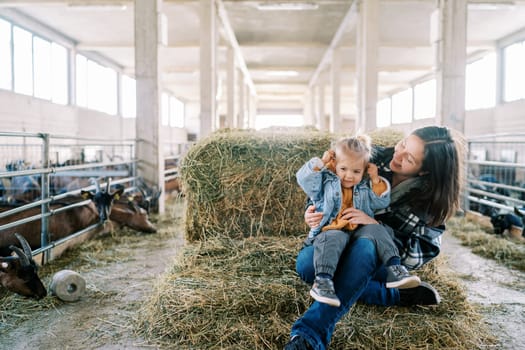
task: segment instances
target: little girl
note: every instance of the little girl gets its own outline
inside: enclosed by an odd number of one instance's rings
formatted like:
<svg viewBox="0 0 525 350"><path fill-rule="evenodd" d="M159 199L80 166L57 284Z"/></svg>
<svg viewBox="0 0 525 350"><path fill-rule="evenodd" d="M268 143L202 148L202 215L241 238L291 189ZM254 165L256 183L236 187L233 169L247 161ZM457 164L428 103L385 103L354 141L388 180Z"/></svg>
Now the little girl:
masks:
<svg viewBox="0 0 525 350"><path fill-rule="evenodd" d="M341 218L341 212L351 206L373 216L374 211L388 207L390 200L390 184L385 178L378 176L378 167L369 162L372 154L371 138L365 134L355 137L340 139L332 150L326 151L321 159L317 157L312 158L301 167L296 175L298 183L308 196L317 211L323 212L323 218L319 226L311 229L305 243L314 245L314 264L316 277L309 295L318 301L338 307L341 303L335 292L332 279L341 254L359 226ZM386 267L388 273L386 287L391 288L412 288L420 285L420 278L409 274L406 268L401 264L398 250L391 236L386 234L373 238L380 260Z"/></svg>

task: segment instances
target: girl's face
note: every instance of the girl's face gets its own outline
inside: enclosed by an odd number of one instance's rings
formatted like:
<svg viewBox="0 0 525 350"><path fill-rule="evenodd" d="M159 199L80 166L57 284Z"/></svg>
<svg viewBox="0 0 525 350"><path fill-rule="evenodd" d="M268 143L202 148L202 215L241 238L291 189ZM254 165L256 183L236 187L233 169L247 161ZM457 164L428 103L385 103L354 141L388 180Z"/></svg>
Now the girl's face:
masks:
<svg viewBox="0 0 525 350"><path fill-rule="evenodd" d="M395 173L407 177L411 177L418 176L421 171L424 157L425 142L417 136L413 135L410 135L396 144L392 160L390 163L390 169Z"/></svg>
<svg viewBox="0 0 525 350"><path fill-rule="evenodd" d="M363 157L354 153L347 154L337 155L336 160L336 175L340 178L342 187L347 189L351 188L362 180L365 170L365 162Z"/></svg>

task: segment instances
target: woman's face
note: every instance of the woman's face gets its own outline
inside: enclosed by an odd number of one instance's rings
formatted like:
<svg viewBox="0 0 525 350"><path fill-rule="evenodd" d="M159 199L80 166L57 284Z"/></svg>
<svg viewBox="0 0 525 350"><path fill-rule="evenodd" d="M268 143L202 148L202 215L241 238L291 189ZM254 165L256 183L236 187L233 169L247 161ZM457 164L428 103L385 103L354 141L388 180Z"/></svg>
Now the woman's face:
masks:
<svg viewBox="0 0 525 350"><path fill-rule="evenodd" d="M395 173L407 177L417 176L421 171L423 162L425 145L424 141L417 136L413 135L410 135L396 144L392 160L390 163L390 169Z"/></svg>

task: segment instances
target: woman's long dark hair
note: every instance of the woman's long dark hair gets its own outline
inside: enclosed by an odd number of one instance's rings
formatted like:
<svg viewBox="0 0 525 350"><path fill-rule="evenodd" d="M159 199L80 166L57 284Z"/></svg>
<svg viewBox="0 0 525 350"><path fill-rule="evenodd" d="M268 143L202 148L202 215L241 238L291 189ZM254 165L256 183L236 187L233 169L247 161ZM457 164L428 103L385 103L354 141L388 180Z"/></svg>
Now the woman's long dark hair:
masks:
<svg viewBox="0 0 525 350"><path fill-rule="evenodd" d="M424 157L422 167L422 171L427 179L427 187L424 191L420 191L417 198L413 198L417 203L427 208L427 211L430 216L429 224L434 225L440 225L447 219L454 214L459 207L461 186L462 182L463 153L464 147L462 137L458 133L452 134L451 130L445 127L433 126L428 126L414 130L412 134L422 139L425 143Z"/></svg>

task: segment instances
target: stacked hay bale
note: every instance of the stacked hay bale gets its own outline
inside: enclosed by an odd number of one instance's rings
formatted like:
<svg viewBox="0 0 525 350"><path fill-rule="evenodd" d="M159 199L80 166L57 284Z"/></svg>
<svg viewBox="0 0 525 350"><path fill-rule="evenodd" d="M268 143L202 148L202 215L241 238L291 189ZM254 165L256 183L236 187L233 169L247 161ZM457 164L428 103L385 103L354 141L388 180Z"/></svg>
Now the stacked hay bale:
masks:
<svg viewBox="0 0 525 350"><path fill-rule="evenodd" d="M148 339L172 348L205 349L282 349L288 338L291 325L308 307L312 300L307 293L309 288L295 273L295 257L307 232L303 217L305 195L296 183L295 174L301 165L312 156L319 156L340 136L308 131L296 132L274 133L235 131L215 133L193 147L182 162L181 172L187 204L186 223L186 237L189 242L172 267L156 285L151 299L141 308L138 325L139 332ZM412 349L429 348L474 349L490 344L493 340L482 327L477 314L468 304L459 284L438 274L439 259L417 272L420 277L436 285L446 301L436 308L386 308L356 305L338 325L330 349ZM392 145L402 137L398 132L383 131L372 135L374 143L385 146Z"/></svg>
<svg viewBox="0 0 525 350"><path fill-rule="evenodd" d="M181 177L187 201L186 224L186 238L191 241L213 236L224 235L234 238L254 236L285 236L305 232L302 217L304 213L305 195L296 183L295 173L304 162L313 156L319 156L329 147L333 138L328 134L316 132L276 133L270 132L231 131L215 133L192 147L181 163Z"/></svg>
<svg viewBox="0 0 525 350"><path fill-rule="evenodd" d="M202 239L209 236L226 235L233 238L256 236L282 236L304 234L306 227L303 222L305 195L296 182L295 174L305 161L314 156L321 156L340 135L329 134L305 129L297 129L292 132L252 131L236 131L218 132L196 144L184 158L181 164L181 177L187 201L186 226L186 238L190 241ZM371 134L374 143L384 146L395 144L402 136L399 132L384 130Z"/></svg>

